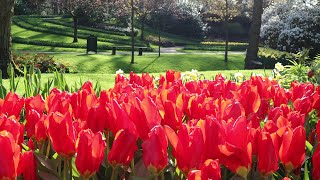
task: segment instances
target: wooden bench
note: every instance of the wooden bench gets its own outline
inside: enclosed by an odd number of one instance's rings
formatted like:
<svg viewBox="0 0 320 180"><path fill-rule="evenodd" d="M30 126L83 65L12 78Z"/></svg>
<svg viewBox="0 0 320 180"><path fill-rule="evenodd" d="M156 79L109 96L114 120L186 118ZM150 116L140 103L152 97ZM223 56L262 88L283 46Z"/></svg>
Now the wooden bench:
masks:
<svg viewBox="0 0 320 180"><path fill-rule="evenodd" d="M131 48L128 46L113 46L112 49L112 55L116 55L117 48Z"/></svg>
<svg viewBox="0 0 320 180"><path fill-rule="evenodd" d="M128 46L113 46L112 49L112 55L116 55L117 48L131 48ZM143 52L143 50L149 48L147 47L136 47L138 50L138 56L142 56Z"/></svg>

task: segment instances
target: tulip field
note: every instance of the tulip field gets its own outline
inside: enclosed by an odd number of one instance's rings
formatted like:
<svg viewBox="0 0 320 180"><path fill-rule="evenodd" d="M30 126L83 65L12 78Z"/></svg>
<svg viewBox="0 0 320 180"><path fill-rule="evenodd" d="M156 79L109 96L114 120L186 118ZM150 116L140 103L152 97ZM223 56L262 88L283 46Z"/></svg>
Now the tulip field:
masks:
<svg viewBox="0 0 320 180"><path fill-rule="evenodd" d="M320 125L318 121L320 113L320 87L310 83L292 82L289 89L282 88L277 81L260 76L254 76L241 83L228 80L220 74L212 80L183 81L180 72L169 70L157 80L147 73L140 76L131 72L128 78L122 74L116 75L114 87L96 94L91 82L85 82L78 91L72 93L53 88L47 97L40 96L22 97L12 92L8 93L4 99L0 99L0 179L83 179L87 180L108 179L114 180L123 179L187 179L191 180L214 179L320 179Z"/></svg>

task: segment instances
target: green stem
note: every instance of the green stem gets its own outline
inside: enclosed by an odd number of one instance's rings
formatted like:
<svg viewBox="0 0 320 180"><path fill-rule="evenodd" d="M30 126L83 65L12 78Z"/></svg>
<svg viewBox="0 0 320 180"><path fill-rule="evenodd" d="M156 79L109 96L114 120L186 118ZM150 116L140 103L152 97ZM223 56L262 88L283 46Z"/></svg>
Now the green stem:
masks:
<svg viewBox="0 0 320 180"><path fill-rule="evenodd" d="M73 178L72 173L72 159L70 159L69 162L69 167L70 179L72 180L72 176Z"/></svg>
<svg viewBox="0 0 320 180"><path fill-rule="evenodd" d="M136 175L135 174L134 167L134 157L131 162L131 166L132 176Z"/></svg>
<svg viewBox="0 0 320 180"><path fill-rule="evenodd" d="M60 156L58 158L58 175L61 176L61 167L62 161L61 163L62 160Z"/></svg>
<svg viewBox="0 0 320 180"><path fill-rule="evenodd" d="M50 151L50 146L51 144L49 139L48 142L46 153L46 159L48 159Z"/></svg>
<svg viewBox="0 0 320 180"><path fill-rule="evenodd" d="M40 150L39 150L41 154L43 154L44 146L45 146L45 142L42 142L40 146Z"/></svg>
<svg viewBox="0 0 320 180"><path fill-rule="evenodd" d="M64 170L63 179L66 180L67 178L67 160L65 157L64 162Z"/></svg>
<svg viewBox="0 0 320 180"><path fill-rule="evenodd" d="M164 171L161 171L161 180L165 180Z"/></svg>
<svg viewBox="0 0 320 180"><path fill-rule="evenodd" d="M112 171L111 180L114 180L115 174L115 168L117 167L112 167Z"/></svg>
<svg viewBox="0 0 320 180"><path fill-rule="evenodd" d="M106 140L107 147L106 148L106 156L108 156L110 150L109 143L109 137L110 135L108 130L105 130ZM108 164L108 158L105 158L105 163L106 167L105 171L105 175L106 177L108 172L107 171L109 162Z"/></svg>

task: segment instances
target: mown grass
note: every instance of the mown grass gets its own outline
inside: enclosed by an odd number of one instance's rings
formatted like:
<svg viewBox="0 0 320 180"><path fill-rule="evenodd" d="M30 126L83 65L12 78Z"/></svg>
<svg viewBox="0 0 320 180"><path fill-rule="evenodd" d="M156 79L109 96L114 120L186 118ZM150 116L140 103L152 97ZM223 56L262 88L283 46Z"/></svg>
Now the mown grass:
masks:
<svg viewBox="0 0 320 180"><path fill-rule="evenodd" d="M52 54L57 61L61 62L70 67L72 72L88 73L107 74L115 73L119 68L127 72L133 71L139 73L147 72L150 73L159 73L169 69L180 71L187 71L192 69L196 69L199 71L231 70L239 70L243 69L244 63L244 54L239 54L229 55L229 60L226 64L224 61L224 55L220 54L164 54L159 57L155 54L145 54L142 56L135 56L135 64L130 64L131 56L127 55L118 55L114 56L102 54L90 54L88 55L84 53L78 54L68 54L59 53L55 54Z"/></svg>
<svg viewBox="0 0 320 180"><path fill-rule="evenodd" d="M108 89L113 87L114 86L115 74L113 73L109 74L87 73L78 73L76 74L64 74L64 77L69 87L80 87L82 82L83 83L87 81L92 81L94 84L98 82L101 86L102 90L108 90ZM216 75L220 73L222 74L227 78L228 78L233 74L237 72L242 72L245 77L249 78L252 74L253 73L260 74L268 76L271 76L272 73L271 70L218 70L216 71L200 71L199 73L204 75L206 79L213 79ZM20 82L18 83L17 93L22 96L24 92L23 77L19 77L15 80ZM51 73L47 73L49 74L42 74L41 77L41 83L43 84L49 80L47 79L51 79L55 76ZM160 74L165 75L165 71L160 73L149 73L155 77L159 77ZM6 88L9 89L9 80L3 80L3 83ZM129 73L130 72L126 72L127 78Z"/></svg>

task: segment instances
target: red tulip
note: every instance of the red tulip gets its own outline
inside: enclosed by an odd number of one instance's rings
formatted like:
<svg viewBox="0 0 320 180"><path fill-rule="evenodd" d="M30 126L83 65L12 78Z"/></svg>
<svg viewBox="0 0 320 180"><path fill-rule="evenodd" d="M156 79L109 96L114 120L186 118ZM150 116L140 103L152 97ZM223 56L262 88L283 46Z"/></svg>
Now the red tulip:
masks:
<svg viewBox="0 0 320 180"><path fill-rule="evenodd" d="M3 101L1 98L0 103L0 114L4 114L8 116L8 117L12 116L16 117L14 119L20 120L20 114L22 109L24 105L24 98L19 98L17 94L10 92L9 92Z"/></svg>
<svg viewBox="0 0 320 180"><path fill-rule="evenodd" d="M20 124L17 120L13 119L15 117L13 116L8 118L6 115L1 115L0 118L0 131L6 131L10 132L12 136L15 141L15 142L19 144L23 142L23 132L24 128L23 124Z"/></svg>
<svg viewBox="0 0 320 180"><path fill-rule="evenodd" d="M220 159L222 164L223 164L232 171L245 178L249 172L251 167L252 159L252 145L249 139L249 132L247 128L246 118L242 116L235 121L227 125L226 130L226 140L224 145L219 146L220 152L222 153Z"/></svg>
<svg viewBox="0 0 320 180"><path fill-rule="evenodd" d="M32 109L33 110L39 113L40 114L42 114L44 112L45 106L45 102L41 95L39 93L38 95L26 99L25 102L26 115L27 117L29 113Z"/></svg>
<svg viewBox="0 0 320 180"><path fill-rule="evenodd" d="M225 134L224 129L223 129L221 124L213 117L208 117L204 120L199 120L197 124L201 129L204 136L205 148L205 159L215 159L219 158L220 153L219 146L225 142Z"/></svg>
<svg viewBox="0 0 320 180"><path fill-rule="evenodd" d="M219 161L217 160L215 160L209 159L205 161L201 168L201 170L194 170L189 172L188 175L188 180L203 180L208 179L213 180L217 180L221 179L221 173Z"/></svg>
<svg viewBox="0 0 320 180"><path fill-rule="evenodd" d="M290 89L292 93L292 101L293 103L296 99L301 98L303 98L303 96L307 97L311 96L314 92L315 89L314 84L310 83L304 83L292 82L291 85L291 89Z"/></svg>
<svg viewBox="0 0 320 180"><path fill-rule="evenodd" d="M0 134L0 168L0 179L15 179L17 176L17 172L19 163L20 155L20 147L15 141L11 133L6 131L1 131Z"/></svg>
<svg viewBox="0 0 320 180"><path fill-rule="evenodd" d="M303 114L308 114L312 109L312 104L311 97L303 97L301 98L297 98L293 103L294 110L297 111L301 112Z"/></svg>
<svg viewBox="0 0 320 180"><path fill-rule="evenodd" d="M41 142L45 141L48 137L47 134L47 129L45 125L45 119L48 117L45 115L43 115L41 119L35 124L35 138L37 142Z"/></svg>
<svg viewBox="0 0 320 180"><path fill-rule="evenodd" d="M183 113L176 104L171 101L168 101L168 100L164 102L164 110L165 112L163 120L163 124L168 126L175 130L179 130L182 124L182 119Z"/></svg>
<svg viewBox="0 0 320 180"><path fill-rule="evenodd" d="M108 122L107 122L110 127L109 127L113 134L119 133L118 132L122 129L126 129L132 133L137 134L137 130L135 125L131 120L128 114L125 110L125 109L120 106L116 100L113 100L108 108L109 110L110 108L110 119L108 119Z"/></svg>
<svg viewBox="0 0 320 180"><path fill-rule="evenodd" d="M313 168L312 175L313 179L320 180L320 146L318 146L314 153L312 157L312 162Z"/></svg>
<svg viewBox="0 0 320 180"><path fill-rule="evenodd" d="M55 88L53 89L52 89L49 95L46 99L46 108L47 114L51 114L53 112L60 112L61 114L65 114L69 111L70 112L72 112L72 107L70 103L70 98L71 96L72 95L67 92L62 92L59 90Z"/></svg>
<svg viewBox="0 0 320 180"><path fill-rule="evenodd" d="M117 165L121 165L126 166L130 163L133 157L136 150L137 150L137 146L136 142L138 138L137 138L136 134L126 129L121 129L121 130L117 132L110 151L108 155L108 160L110 164L114 167Z"/></svg>
<svg viewBox="0 0 320 180"><path fill-rule="evenodd" d="M98 103L98 104L90 109L88 113L87 124L88 128L90 128L94 133L99 132L97 131L103 132L106 127L108 127L108 123L107 120L110 119L109 114L107 110L106 105L101 103Z"/></svg>
<svg viewBox="0 0 320 180"><path fill-rule="evenodd" d="M94 106L97 102L97 98L93 90L91 82L86 82L78 92L72 94L70 98L71 98L71 104L72 106L74 119L79 119L82 121L87 121L88 117L88 112L90 108Z"/></svg>
<svg viewBox="0 0 320 180"><path fill-rule="evenodd" d="M287 171L289 172L301 166L304 160L305 156L305 148L306 136L306 132L303 126L299 126L293 130L291 128L287 128L282 137L282 141L279 152L279 156L282 163Z"/></svg>
<svg viewBox="0 0 320 180"><path fill-rule="evenodd" d="M150 171L154 173L158 173L164 169L167 166L168 162L168 153L167 151L168 143L163 127L159 125L157 126L156 126L152 129L151 130L149 134L149 138L142 143L143 155L143 161L145 165L149 170Z"/></svg>
<svg viewBox="0 0 320 180"><path fill-rule="evenodd" d="M101 131L95 134L90 130L84 130L80 132L77 142L77 154L75 162L77 168L80 174L85 177L85 179L89 178L91 176L97 171L99 170L100 165L104 158L104 151L106 147L106 144L102 137Z"/></svg>
<svg viewBox="0 0 320 180"><path fill-rule="evenodd" d="M258 95L258 90L256 86L242 85L239 90L236 92L234 94L235 99L239 101L245 110L245 112L247 116L252 113L256 113L259 109L261 104L261 99L259 93Z"/></svg>
<svg viewBox="0 0 320 180"><path fill-rule="evenodd" d="M50 138L51 143L52 141L53 149L60 155L69 158L73 156L75 154L76 150L75 144L76 142L76 133L74 128L72 124L72 121L70 113L68 112L64 115L60 113L57 112L50 115L49 117L48 134Z"/></svg>
<svg viewBox="0 0 320 180"><path fill-rule="evenodd" d="M173 148L173 152L172 153L175 158L176 158L179 169L185 174L186 174L192 169L199 169L204 160L205 154L204 137L200 128L195 126L190 127L190 126L186 124L182 124L181 128L180 129L177 134L168 126L163 126L169 141Z"/></svg>
<svg viewBox="0 0 320 180"><path fill-rule="evenodd" d="M269 133L267 132L261 132L258 139L258 148L257 152L258 166L259 171L265 176L271 175L272 174L276 171L278 170L278 159L277 150L274 146L273 142Z"/></svg>
<svg viewBox="0 0 320 180"><path fill-rule="evenodd" d="M34 152L32 151L28 151L26 152L25 152L21 155L18 170L19 168L20 173L22 173L25 180L34 180L38 179L38 177L36 173L37 169L37 162L34 156Z"/></svg>
<svg viewBox="0 0 320 180"><path fill-rule="evenodd" d="M26 116L26 126L27 136L30 138L34 136L35 134L35 127L36 123L40 120L41 116L36 110L33 109L28 112L28 116Z"/></svg>

